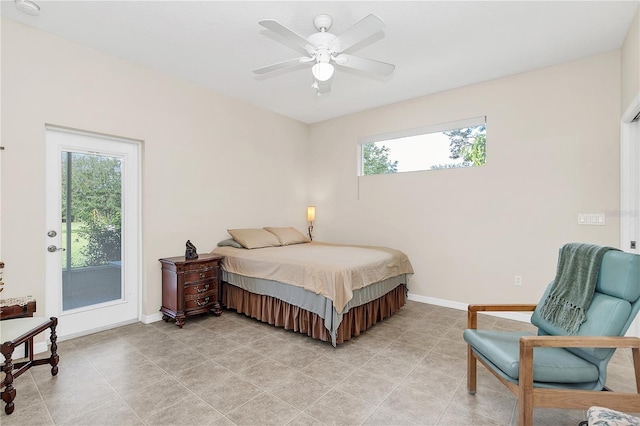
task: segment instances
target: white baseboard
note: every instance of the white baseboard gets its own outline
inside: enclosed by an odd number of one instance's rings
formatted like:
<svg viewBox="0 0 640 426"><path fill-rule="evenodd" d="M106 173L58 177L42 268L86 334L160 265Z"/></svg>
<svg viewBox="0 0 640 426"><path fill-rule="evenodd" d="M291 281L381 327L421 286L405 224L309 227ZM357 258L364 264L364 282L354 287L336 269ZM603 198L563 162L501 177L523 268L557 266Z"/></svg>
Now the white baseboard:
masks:
<svg viewBox="0 0 640 426"><path fill-rule="evenodd" d="M58 335L58 342L64 341L96 333L131 324L138 322L138 320L134 319L133 320L129 320L116 323L90 330L71 334L63 336Z"/></svg>
<svg viewBox="0 0 640 426"><path fill-rule="evenodd" d="M155 322L162 320L162 313L158 312L150 315L141 315L141 317L140 321L145 324L147 324Z"/></svg>
<svg viewBox="0 0 640 426"><path fill-rule="evenodd" d="M131 324L138 322L138 320L131 320L113 324L109 326L91 330L86 332L73 334L58 338L58 342L60 342L95 333ZM159 312L151 315L141 315L139 322L146 324L162 320L162 314ZM49 351L49 340L40 342L34 344L34 354L37 354ZM24 354L24 345L21 345L13 351L17 354Z"/></svg>
<svg viewBox="0 0 640 426"><path fill-rule="evenodd" d="M423 296L410 293L408 295L408 299L413 301L435 305L464 311L467 311L468 304L461 302L447 300ZM513 312L483 312L483 313L494 316L507 319L530 323L531 313Z"/></svg>

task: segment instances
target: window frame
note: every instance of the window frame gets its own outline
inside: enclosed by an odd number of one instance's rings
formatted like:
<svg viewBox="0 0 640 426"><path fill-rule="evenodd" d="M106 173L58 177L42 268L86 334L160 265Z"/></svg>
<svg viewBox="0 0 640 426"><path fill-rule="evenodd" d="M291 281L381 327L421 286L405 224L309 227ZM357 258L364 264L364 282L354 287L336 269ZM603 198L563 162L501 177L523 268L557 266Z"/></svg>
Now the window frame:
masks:
<svg viewBox="0 0 640 426"><path fill-rule="evenodd" d="M420 127L389 132L381 134L366 136L358 138L357 147L358 153L357 176L376 176L363 174L364 158L364 154L363 145L372 143L381 142L410 137L435 133L439 133L450 130L462 128L475 127L482 125L486 125L486 116L476 116L476 117L429 125ZM430 169L423 169L404 172L390 173L392 174L414 172L430 171Z"/></svg>

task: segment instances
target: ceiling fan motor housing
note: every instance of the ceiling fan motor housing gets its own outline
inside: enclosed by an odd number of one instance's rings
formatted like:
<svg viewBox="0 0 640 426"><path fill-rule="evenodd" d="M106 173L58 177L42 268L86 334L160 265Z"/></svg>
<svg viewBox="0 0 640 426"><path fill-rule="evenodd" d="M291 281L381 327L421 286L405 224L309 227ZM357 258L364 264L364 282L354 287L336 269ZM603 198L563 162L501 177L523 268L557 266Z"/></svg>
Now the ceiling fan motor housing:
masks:
<svg viewBox="0 0 640 426"><path fill-rule="evenodd" d="M328 31L329 29L332 25L332 17L326 14L319 14L321 15L317 15L314 19L314 24L315 28L319 31Z"/></svg>
<svg viewBox="0 0 640 426"><path fill-rule="evenodd" d="M333 54L339 51L340 45L332 42L336 39L336 35L326 32L319 32L309 36L308 40L311 45L307 47L307 51L310 55L315 56L318 62L328 62Z"/></svg>

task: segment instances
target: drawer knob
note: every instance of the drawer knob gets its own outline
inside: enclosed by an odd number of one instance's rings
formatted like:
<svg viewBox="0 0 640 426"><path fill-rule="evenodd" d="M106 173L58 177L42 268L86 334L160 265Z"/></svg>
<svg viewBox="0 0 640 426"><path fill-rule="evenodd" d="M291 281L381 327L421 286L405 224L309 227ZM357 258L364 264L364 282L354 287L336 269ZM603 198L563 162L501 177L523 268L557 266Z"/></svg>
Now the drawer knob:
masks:
<svg viewBox="0 0 640 426"><path fill-rule="evenodd" d="M204 278L205 276L205 274L201 272L200 274L200 278Z"/></svg>
<svg viewBox="0 0 640 426"><path fill-rule="evenodd" d="M200 293L206 292L209 288L209 286L211 285L207 284L202 288L197 288L197 292Z"/></svg>

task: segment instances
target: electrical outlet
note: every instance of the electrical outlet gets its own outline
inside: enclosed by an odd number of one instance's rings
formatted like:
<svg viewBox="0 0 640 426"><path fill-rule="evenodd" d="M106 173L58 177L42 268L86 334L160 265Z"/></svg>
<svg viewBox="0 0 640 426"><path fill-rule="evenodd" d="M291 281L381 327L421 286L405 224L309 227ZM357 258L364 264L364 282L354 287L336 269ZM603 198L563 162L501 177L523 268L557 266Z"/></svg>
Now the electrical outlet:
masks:
<svg viewBox="0 0 640 426"><path fill-rule="evenodd" d="M517 286L521 286L522 284L522 277L519 275L515 275L514 278L514 285Z"/></svg>

